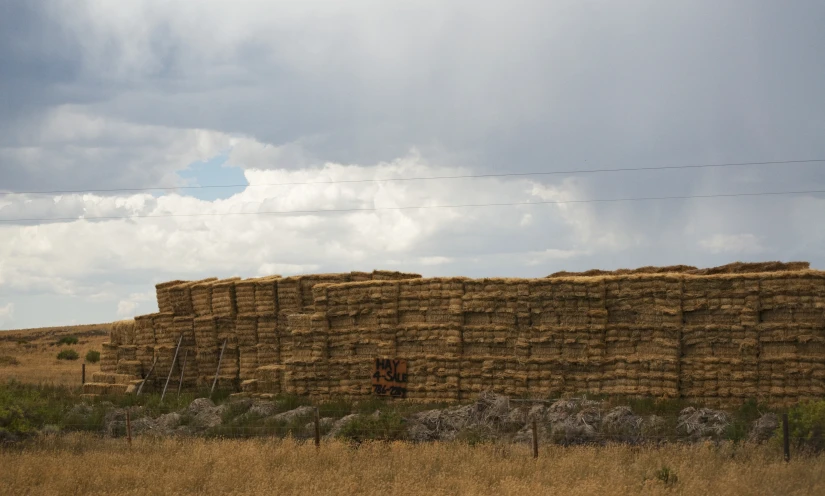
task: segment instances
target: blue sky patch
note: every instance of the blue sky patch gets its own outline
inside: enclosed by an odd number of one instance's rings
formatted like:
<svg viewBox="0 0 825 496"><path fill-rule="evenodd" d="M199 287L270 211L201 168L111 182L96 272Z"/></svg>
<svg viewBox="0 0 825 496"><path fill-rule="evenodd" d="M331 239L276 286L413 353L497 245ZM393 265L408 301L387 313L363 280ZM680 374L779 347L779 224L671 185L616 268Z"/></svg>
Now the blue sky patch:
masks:
<svg viewBox="0 0 825 496"><path fill-rule="evenodd" d="M202 200L209 201L228 198L243 191L248 182L244 176L242 168L226 165L228 158L225 154L221 154L207 161L193 163L186 170L179 172L179 176L183 178L189 186L205 186L201 188L185 188L179 190L180 194L197 198ZM225 187L228 185L240 185L231 187Z"/></svg>

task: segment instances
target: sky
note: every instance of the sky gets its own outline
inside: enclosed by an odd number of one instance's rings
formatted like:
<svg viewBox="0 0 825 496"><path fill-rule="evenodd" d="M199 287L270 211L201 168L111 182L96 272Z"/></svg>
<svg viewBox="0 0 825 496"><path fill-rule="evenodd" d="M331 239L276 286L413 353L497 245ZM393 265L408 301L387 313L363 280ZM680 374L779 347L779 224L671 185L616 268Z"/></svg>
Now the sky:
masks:
<svg viewBox="0 0 825 496"><path fill-rule="evenodd" d="M739 261L806 260L825 270L825 193L825 155L825 3L818 0L562 1L420 1L106 0L3 0L0 13L0 329L106 322L157 311L153 285L165 280L382 269L418 272L425 276L540 277L561 270L613 269L678 263L704 267ZM668 169L661 167L801 160L816 162ZM675 196L697 198L627 201L608 200ZM803 192L790 195L722 196L767 192ZM608 172L583 171L630 168L655 170Z"/></svg>

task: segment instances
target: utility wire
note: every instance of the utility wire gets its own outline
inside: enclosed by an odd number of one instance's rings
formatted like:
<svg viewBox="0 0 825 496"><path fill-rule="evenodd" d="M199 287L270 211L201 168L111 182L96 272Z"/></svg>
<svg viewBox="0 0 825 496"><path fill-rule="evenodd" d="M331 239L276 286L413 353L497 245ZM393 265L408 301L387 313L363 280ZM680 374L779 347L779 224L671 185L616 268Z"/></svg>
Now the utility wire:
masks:
<svg viewBox="0 0 825 496"><path fill-rule="evenodd" d="M301 215L314 214L412 210L423 209L468 208L547 205L601 203L628 202L694 199L749 197L813 194L823 194L825 190L808 190L804 191L766 192L699 195L644 197L605 199L515 202L509 203L488 203L445 205L402 206L398 207L370 207L335 209L295 210L243 212L203 213L179 214L156 214L121 216L65 217L59 218L34 218L0 219L0 222L56 222L86 220L111 220L184 217L209 217L259 215Z"/></svg>
<svg viewBox="0 0 825 496"><path fill-rule="evenodd" d="M538 172L437 176L428 176L401 178L364 179L320 181L292 182L260 184L229 184L217 185L149 187L141 188L125 188L45 191L0 192L0 195L55 195L85 193L132 192L163 190L182 190L253 187L291 186L300 185L387 182L466 179L537 176L577 174L586 174L688 169L718 168L742 166L777 165L785 165L819 163L825 163L825 159L807 159L805 160L794 160L708 164L671 166L644 167L574 170Z"/></svg>

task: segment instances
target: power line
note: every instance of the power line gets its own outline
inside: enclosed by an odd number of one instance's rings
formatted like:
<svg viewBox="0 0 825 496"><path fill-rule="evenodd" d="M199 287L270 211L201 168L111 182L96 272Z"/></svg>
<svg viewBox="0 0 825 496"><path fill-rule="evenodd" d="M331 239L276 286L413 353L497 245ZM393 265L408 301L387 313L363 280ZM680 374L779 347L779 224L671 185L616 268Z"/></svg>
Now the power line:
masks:
<svg viewBox="0 0 825 496"><path fill-rule="evenodd" d="M466 179L536 176L576 174L586 174L669 170L715 168L743 166L776 165L786 165L816 163L825 163L825 159L807 159L805 160L794 160L708 164L683 165L678 166L637 167L627 168L597 169L512 173L439 176L426 176L403 178L363 179L274 183L252 185L246 184L228 184L218 185L150 187L140 188L125 188L45 191L0 192L0 195L24 194L29 195L53 195L87 193L132 192L163 190L187 190L224 188L290 186L301 185L383 182Z"/></svg>
<svg viewBox="0 0 825 496"><path fill-rule="evenodd" d="M68 217L58 218L36 218L0 219L0 222L59 222L85 220L112 220L183 217L208 217L262 215L303 215L314 214L412 210L421 209L466 208L521 206L572 204L605 203L698 199L748 197L773 196L810 194L823 194L825 190L809 190L805 191L767 192L700 195L645 197L579 200L542 201L530 202L492 203L445 205L433 205L390 207L371 207L336 209L295 210L275 211L237 212L179 214L157 214L122 216Z"/></svg>

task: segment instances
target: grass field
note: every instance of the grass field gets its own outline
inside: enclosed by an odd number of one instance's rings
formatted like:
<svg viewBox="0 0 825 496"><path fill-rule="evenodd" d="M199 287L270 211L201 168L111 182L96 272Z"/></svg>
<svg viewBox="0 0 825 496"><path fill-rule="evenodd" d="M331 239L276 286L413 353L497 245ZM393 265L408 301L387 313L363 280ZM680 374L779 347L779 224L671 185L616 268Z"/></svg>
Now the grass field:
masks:
<svg viewBox="0 0 825 496"><path fill-rule="evenodd" d="M102 343L108 341L109 324L70 326L9 331L0 331L0 382L12 379L25 383L79 386L81 378L81 365L88 350L101 351ZM57 354L64 349L74 349L81 357L77 360L57 360ZM78 343L73 345L57 345L60 338L73 336L78 338ZM98 364L87 364L87 379L99 368Z"/></svg>
<svg viewBox="0 0 825 496"><path fill-rule="evenodd" d="M22 449L0 450L0 491L4 494L106 494L110 495L143 494L398 494L421 495L454 494L715 494L772 494L795 495L825 494L825 458L801 458L785 463L777 451L752 446L672 445L659 448L610 447L545 447L535 461L527 448L497 445L369 443L354 447L340 442L324 443L318 451L313 445L286 440L135 440L129 449L125 440L103 440L84 434L41 438Z"/></svg>

